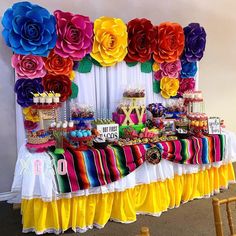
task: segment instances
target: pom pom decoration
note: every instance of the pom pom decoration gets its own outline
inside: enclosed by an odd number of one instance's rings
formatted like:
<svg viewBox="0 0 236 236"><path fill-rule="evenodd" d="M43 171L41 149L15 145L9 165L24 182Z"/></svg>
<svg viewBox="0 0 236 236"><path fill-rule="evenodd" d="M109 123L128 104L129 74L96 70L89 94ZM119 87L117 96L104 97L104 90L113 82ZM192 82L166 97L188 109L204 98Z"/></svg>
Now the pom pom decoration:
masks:
<svg viewBox="0 0 236 236"><path fill-rule="evenodd" d="M27 107L33 105L33 93L38 93L36 92L42 93L44 89L43 90L42 82L41 84L42 80L41 78L38 78L34 79L30 79L32 80L26 79L19 79L16 81L14 90L17 95L17 101L19 105L23 107Z"/></svg>
<svg viewBox="0 0 236 236"><path fill-rule="evenodd" d="M57 37L56 32L56 22L54 16L49 13L46 9L34 4L25 1L16 3L4 13L2 20L2 24L4 28L2 34L5 41L7 45L11 48L14 53L25 55L30 55L28 54L43 56L47 56L50 50L55 47Z"/></svg>

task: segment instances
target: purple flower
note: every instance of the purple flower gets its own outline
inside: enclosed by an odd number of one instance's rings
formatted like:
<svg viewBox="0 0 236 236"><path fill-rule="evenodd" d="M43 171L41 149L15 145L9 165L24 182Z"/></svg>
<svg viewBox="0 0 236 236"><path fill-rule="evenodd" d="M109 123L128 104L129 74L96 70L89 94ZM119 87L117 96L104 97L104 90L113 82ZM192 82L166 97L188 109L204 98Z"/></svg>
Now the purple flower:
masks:
<svg viewBox="0 0 236 236"><path fill-rule="evenodd" d="M199 26L201 25L197 23L192 23L190 24L184 28L185 40L185 46L182 58L190 62L200 61L203 56L205 50L206 40L206 33L203 27Z"/></svg>
<svg viewBox="0 0 236 236"><path fill-rule="evenodd" d="M35 79L30 79L32 80L26 79L19 79L16 81L14 90L17 95L17 101L19 105L23 107L27 107L33 105L33 93L37 93L38 92L42 93L44 90L42 83L42 79L41 78L37 78Z"/></svg>

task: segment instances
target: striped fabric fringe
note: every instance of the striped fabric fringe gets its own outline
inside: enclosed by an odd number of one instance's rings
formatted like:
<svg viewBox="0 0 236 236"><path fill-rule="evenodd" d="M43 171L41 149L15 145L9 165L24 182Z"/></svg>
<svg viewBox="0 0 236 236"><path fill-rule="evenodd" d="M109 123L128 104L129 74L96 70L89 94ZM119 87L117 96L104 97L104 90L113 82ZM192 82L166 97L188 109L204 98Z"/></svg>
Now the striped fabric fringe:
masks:
<svg viewBox="0 0 236 236"><path fill-rule="evenodd" d="M213 135L205 136L202 138L193 137L186 139L164 142L157 143L157 147L161 150L162 158L176 163L185 164L207 164L220 161L224 158L225 146L225 135Z"/></svg>
<svg viewBox="0 0 236 236"><path fill-rule="evenodd" d="M66 193L105 185L118 180L126 176L142 164L145 160L146 151L152 146L149 144L138 144L140 145L126 146L122 147L118 146L109 146L103 149L96 149L92 148L85 151L78 151L70 149L67 149L64 154L56 154L52 151L48 152L52 160L56 178L58 193ZM162 142L156 144L160 150L163 158L176 163L187 164L208 164L213 162L217 162L222 160L224 156L225 142L225 135L212 135L201 138L193 137L186 139ZM59 169L61 169L60 162L61 159L66 165L66 174L60 174Z"/></svg>
<svg viewBox="0 0 236 236"><path fill-rule="evenodd" d="M124 177L133 171L143 163L146 151L150 146L149 144L141 145L127 146L122 147L118 146L109 146L103 149L96 149L92 148L85 151L78 151L70 149L67 149L64 154L55 154L51 151L48 152L52 160L53 166L55 173L58 191L60 193L64 193L73 192L94 187L105 185L118 180L123 177ZM67 164L67 174L62 174L57 170L61 168L59 160L65 160Z"/></svg>

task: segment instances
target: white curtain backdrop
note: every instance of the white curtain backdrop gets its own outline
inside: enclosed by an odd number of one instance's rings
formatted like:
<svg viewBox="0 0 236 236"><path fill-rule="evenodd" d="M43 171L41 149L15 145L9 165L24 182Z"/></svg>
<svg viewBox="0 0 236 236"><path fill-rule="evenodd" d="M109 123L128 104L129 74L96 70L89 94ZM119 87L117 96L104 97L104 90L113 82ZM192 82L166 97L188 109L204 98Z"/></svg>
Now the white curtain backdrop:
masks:
<svg viewBox="0 0 236 236"><path fill-rule="evenodd" d="M111 118L112 112L114 112L119 103L122 101L122 96L125 89L132 88L141 88L145 89L146 99L146 105L155 102L155 103L160 102L164 104L166 103L166 99L162 98L160 94L153 93L153 73L145 73L141 72L141 64L139 63L132 67L128 67L125 62L121 62L116 65L111 67L104 67L92 66L91 72L87 73L82 73L76 72L76 76L74 82L78 85L79 89L78 97L74 100L80 104L91 105L94 109L96 113L96 118ZM23 119L21 107L16 103L17 143L18 151L25 142L25 135L23 123ZM196 81L196 89L198 89L198 77L199 73L198 72L195 79Z"/></svg>

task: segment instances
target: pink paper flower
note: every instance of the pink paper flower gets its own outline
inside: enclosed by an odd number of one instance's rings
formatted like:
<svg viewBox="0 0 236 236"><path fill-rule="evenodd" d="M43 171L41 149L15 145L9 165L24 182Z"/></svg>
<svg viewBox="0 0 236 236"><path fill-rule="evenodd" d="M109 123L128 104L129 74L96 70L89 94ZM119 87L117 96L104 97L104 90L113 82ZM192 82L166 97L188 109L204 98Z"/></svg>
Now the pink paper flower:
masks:
<svg viewBox="0 0 236 236"><path fill-rule="evenodd" d="M183 78L179 78L179 86L178 95L182 96L185 91L194 90L195 86L195 80L192 78L187 78L181 79Z"/></svg>
<svg viewBox="0 0 236 236"><path fill-rule="evenodd" d="M174 78L178 78L181 70L181 64L180 60L177 60L173 62L165 62L160 64L160 68L159 70L155 72L154 77L157 80L161 80L161 78L165 77Z"/></svg>
<svg viewBox="0 0 236 236"><path fill-rule="evenodd" d="M93 24L88 17L76 14L76 15L68 12L64 12L57 10L53 13L56 19L57 25L56 24L58 38L56 44L55 53L65 58L69 57L75 60L81 60L85 55L90 53L92 49L93 37Z"/></svg>
<svg viewBox="0 0 236 236"><path fill-rule="evenodd" d="M45 70L43 58L39 56L29 55L24 55L14 54L12 57L11 64L12 62L12 66L16 71L16 73L18 78L27 78L31 79L44 77L46 74L46 70Z"/></svg>

